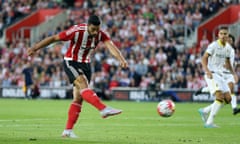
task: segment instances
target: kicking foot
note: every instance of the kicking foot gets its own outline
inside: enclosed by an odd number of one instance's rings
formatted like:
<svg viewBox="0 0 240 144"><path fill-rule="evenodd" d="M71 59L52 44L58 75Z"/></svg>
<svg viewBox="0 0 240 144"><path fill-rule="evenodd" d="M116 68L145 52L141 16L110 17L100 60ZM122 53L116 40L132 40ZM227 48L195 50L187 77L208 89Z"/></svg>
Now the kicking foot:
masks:
<svg viewBox="0 0 240 144"><path fill-rule="evenodd" d="M76 136L72 130L64 130L62 134L62 137L65 138L78 138L78 136Z"/></svg>
<svg viewBox="0 0 240 144"><path fill-rule="evenodd" d="M233 111L233 115L235 115L239 113L240 113L240 109L238 108L234 108Z"/></svg>
<svg viewBox="0 0 240 144"><path fill-rule="evenodd" d="M106 117L117 115L122 113L122 110L115 109L110 107L107 107L103 109L100 113L100 114L102 117L103 118L108 118Z"/></svg>
<svg viewBox="0 0 240 144"><path fill-rule="evenodd" d="M201 108L199 109L198 110L198 111L200 115L203 122L206 123L208 114L203 112L203 109Z"/></svg>

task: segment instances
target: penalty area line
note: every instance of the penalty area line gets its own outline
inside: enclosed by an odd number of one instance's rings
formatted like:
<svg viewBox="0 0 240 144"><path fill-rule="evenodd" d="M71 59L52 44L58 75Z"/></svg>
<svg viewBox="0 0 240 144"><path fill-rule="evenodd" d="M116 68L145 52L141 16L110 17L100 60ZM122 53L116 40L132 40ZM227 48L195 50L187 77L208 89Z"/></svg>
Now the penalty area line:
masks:
<svg viewBox="0 0 240 144"><path fill-rule="evenodd" d="M54 119L44 118L46 119L42 118L35 118L31 119L7 119L3 120L5 119L0 119L0 122L15 122L28 121L43 121L56 120L63 120L61 119Z"/></svg>

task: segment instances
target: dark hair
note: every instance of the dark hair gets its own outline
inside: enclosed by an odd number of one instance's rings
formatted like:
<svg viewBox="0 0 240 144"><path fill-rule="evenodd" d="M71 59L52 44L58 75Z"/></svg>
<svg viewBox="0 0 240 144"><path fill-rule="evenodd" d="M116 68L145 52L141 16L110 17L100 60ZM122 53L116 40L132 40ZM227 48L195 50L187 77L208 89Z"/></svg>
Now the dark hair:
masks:
<svg viewBox="0 0 240 144"><path fill-rule="evenodd" d="M229 34L229 36L233 41L234 44L235 42L235 37L231 34Z"/></svg>
<svg viewBox="0 0 240 144"><path fill-rule="evenodd" d="M228 30L228 27L226 26L223 26L219 27L219 30Z"/></svg>
<svg viewBox="0 0 240 144"><path fill-rule="evenodd" d="M95 15L91 15L88 20L88 24L92 24L97 26L101 24L100 18L99 17Z"/></svg>

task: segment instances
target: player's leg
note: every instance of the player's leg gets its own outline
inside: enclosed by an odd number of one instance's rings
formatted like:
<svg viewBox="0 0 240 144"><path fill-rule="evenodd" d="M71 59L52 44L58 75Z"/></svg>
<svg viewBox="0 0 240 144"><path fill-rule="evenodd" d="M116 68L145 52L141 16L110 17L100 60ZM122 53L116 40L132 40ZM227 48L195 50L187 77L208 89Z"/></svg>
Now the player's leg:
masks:
<svg viewBox="0 0 240 144"><path fill-rule="evenodd" d="M210 113L213 106L213 103L211 103L211 104L205 107L199 109L198 111L200 115L203 122L206 123L209 113ZM221 107L225 106L224 105L224 103L221 103Z"/></svg>
<svg viewBox="0 0 240 144"><path fill-rule="evenodd" d="M211 94L209 95L214 95L215 93L218 89L216 82L212 79L209 79L206 75L204 76L205 80L206 81L208 86L204 88L205 90L205 92L209 92ZM208 117L209 114L212 109L212 108L214 104L214 103L211 104L203 108L200 108L198 111L200 115L202 120L204 123L205 124L206 124Z"/></svg>
<svg viewBox="0 0 240 144"><path fill-rule="evenodd" d="M213 103L211 103L211 104L205 107L201 108L198 110L204 123L205 123L210 112L213 105ZM211 97L216 97L214 95L210 93ZM222 103L221 106L222 108L224 105L224 103Z"/></svg>
<svg viewBox="0 0 240 144"><path fill-rule="evenodd" d="M198 111L200 115L203 122L206 123L210 110L211 112L212 104L209 105L203 108L199 108Z"/></svg>
<svg viewBox="0 0 240 144"><path fill-rule="evenodd" d="M218 76L220 75L216 75L214 80L217 81L217 85L218 89L215 93L216 98L212 106L211 111L208 118L206 123L205 126L207 128L212 128L217 127L214 123L214 118L224 103L228 104L229 102L230 104L231 100L230 90L227 83L225 83L225 80L221 77Z"/></svg>
<svg viewBox="0 0 240 144"><path fill-rule="evenodd" d="M76 138L78 137L73 133L72 129L73 129L75 123L76 123L81 112L82 106L82 100L80 96L79 95L79 89L74 86L73 91L73 100L71 104L70 105L68 112L68 118L65 129L62 134L63 137L67 137Z"/></svg>
<svg viewBox="0 0 240 144"><path fill-rule="evenodd" d="M31 99L33 99L32 92L34 88L34 84L32 84L29 86L29 90L28 97Z"/></svg>
<svg viewBox="0 0 240 144"><path fill-rule="evenodd" d="M201 108L203 113L204 113L208 114L211 110L213 104L211 104L203 108Z"/></svg>
<svg viewBox="0 0 240 144"><path fill-rule="evenodd" d="M228 87L227 83L225 83L223 77L221 75L214 73L212 79L210 79L205 76L205 79L208 85L210 92L210 93L215 95L215 100L212 105L210 113L206 122L205 125L206 128L212 128L217 127L214 123L214 118L220 109L223 105L225 100L224 98L223 91L230 91Z"/></svg>
<svg viewBox="0 0 240 144"><path fill-rule="evenodd" d="M215 95L216 97L216 98L211 107L211 110L208 118L205 124L205 127L208 128L212 128L217 127L214 123L214 118L220 109L224 101L223 93L220 91L216 91Z"/></svg>
<svg viewBox="0 0 240 144"><path fill-rule="evenodd" d="M237 98L234 92L234 84L235 83L232 82L228 83L229 89L230 87L231 95L231 99L232 97L231 104L234 116L235 115L237 115L235 114L240 113L240 109L238 108L237 107Z"/></svg>
<svg viewBox="0 0 240 144"><path fill-rule="evenodd" d="M203 122L206 123L208 116L211 110L213 104L211 103L212 104L205 106L207 107L199 108L198 111L199 113Z"/></svg>
<svg viewBox="0 0 240 144"><path fill-rule="evenodd" d="M207 106L203 108L202 107L202 112L205 114L207 114L211 111L212 105L213 104L211 104ZM202 90L202 92L207 93L209 93L212 98L213 96L215 95L211 93L209 87L207 86L208 87L203 87Z"/></svg>
<svg viewBox="0 0 240 144"><path fill-rule="evenodd" d="M224 98L224 102L227 104L231 103L231 99L232 101L230 92L226 92L223 94Z"/></svg>
<svg viewBox="0 0 240 144"><path fill-rule="evenodd" d="M72 61L64 61L64 69L69 78L70 82L74 84L74 92L73 90L74 99L72 103L69 108L68 116L68 120L66 126L66 128L63 133L63 136L72 137L76 137L72 130L78 118L80 111L81 113L82 101L84 100L92 105L102 112L104 112L108 109L108 112L103 114L101 113L103 117L105 117L118 114L122 112L123 111L107 107L105 104L104 105L94 91L89 88L88 84L90 80L91 76L90 66L89 64L85 64L79 63Z"/></svg>
<svg viewBox="0 0 240 144"><path fill-rule="evenodd" d="M25 95L25 99L30 99L31 98L30 95L30 88L31 90L30 85L25 85L25 89L24 93Z"/></svg>
<svg viewBox="0 0 240 144"><path fill-rule="evenodd" d="M78 87L79 91L79 92L78 96L80 94L83 100L84 100L92 105L99 110L103 110L106 106L106 105L102 103L100 99L93 90L90 89L88 85L88 81L85 75L83 74L79 76L78 76L76 80L75 79L74 84Z"/></svg>
<svg viewBox="0 0 240 144"><path fill-rule="evenodd" d="M202 93L206 93L210 92L209 87L207 85L205 88L204 86L201 90Z"/></svg>
<svg viewBox="0 0 240 144"><path fill-rule="evenodd" d="M211 109L212 105L212 104L209 105L203 108L199 108L198 111L200 115L203 122L205 123L207 121L208 115ZM210 93L212 95L210 92L210 89L214 89L212 87L208 88L210 87L208 86L201 88L199 93ZM208 85L210 85L211 79L210 79L205 76L204 77Z"/></svg>
<svg viewBox="0 0 240 144"><path fill-rule="evenodd" d="M88 81L85 75L80 75L74 82L74 83L80 90L80 94L83 100L84 100L92 105L97 109L99 110L102 117L105 118L109 116L120 114L123 111L121 110L116 109L109 107L108 107L104 104L93 90L89 88L88 83Z"/></svg>
<svg viewBox="0 0 240 144"><path fill-rule="evenodd" d="M198 111L200 115L203 122L206 123L208 116L211 110L213 104L211 102L211 104L205 107L201 108L198 109ZM201 87L201 92L204 93L209 93L211 97L215 97L214 96L210 91L209 87L207 86L202 88Z"/></svg>
<svg viewBox="0 0 240 144"><path fill-rule="evenodd" d="M26 85L24 85L23 88L24 93L25 97L25 99L28 99L28 89Z"/></svg>
<svg viewBox="0 0 240 144"><path fill-rule="evenodd" d="M74 124L76 123L79 116L79 114L81 111L82 105L82 101L83 101L80 95L79 94L79 88L77 88L74 84L73 91L73 100L69 107L68 112L68 117L67 122L65 128L65 129L62 134L63 137L69 137L74 138L78 137L73 133ZM80 68L78 66L76 62L70 61L64 61L63 63L64 69L69 79L70 83L74 83L74 82L79 75L80 74L83 72L79 71Z"/></svg>

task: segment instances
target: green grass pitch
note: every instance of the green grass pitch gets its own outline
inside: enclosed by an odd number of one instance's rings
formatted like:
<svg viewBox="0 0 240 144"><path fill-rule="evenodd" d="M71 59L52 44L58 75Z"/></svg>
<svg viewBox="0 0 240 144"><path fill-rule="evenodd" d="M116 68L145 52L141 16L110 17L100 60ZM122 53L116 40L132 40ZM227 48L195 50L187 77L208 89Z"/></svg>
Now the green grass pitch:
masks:
<svg viewBox="0 0 240 144"><path fill-rule="evenodd" d="M71 100L35 100L13 99L0 99L0 143L3 144L240 144L240 139L239 135L240 131L240 115L233 116L230 104L221 109L215 119L215 123L220 126L220 128L210 129L203 128L203 124L197 111L199 108L207 105L210 103L176 103L176 112L171 118L163 118L158 115L156 111L157 102L137 102L115 101L103 101L107 104L114 107L123 109L123 113L120 115L106 119L101 118L98 111L88 104L84 103L82 111L74 131L79 137L78 139L61 138L61 134L64 128L67 116L67 111Z"/></svg>

